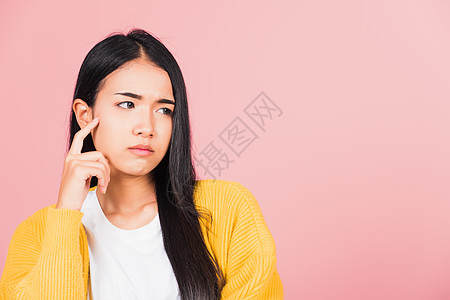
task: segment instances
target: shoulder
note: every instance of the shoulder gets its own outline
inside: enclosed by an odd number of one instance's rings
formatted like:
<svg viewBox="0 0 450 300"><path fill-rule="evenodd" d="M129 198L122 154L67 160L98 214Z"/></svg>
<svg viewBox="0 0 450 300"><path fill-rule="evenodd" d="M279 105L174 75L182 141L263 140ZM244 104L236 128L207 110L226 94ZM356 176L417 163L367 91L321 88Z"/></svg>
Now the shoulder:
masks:
<svg viewBox="0 0 450 300"><path fill-rule="evenodd" d="M228 207L243 204L243 202L251 202L255 201L252 193L244 186L238 182L223 180L207 179L205 180L197 180L194 189L194 201L197 205L206 206L206 208L226 205Z"/></svg>
<svg viewBox="0 0 450 300"><path fill-rule="evenodd" d="M212 192L218 193L223 192L221 193L232 191L239 192L243 192L248 191L248 189L238 182L225 180L211 179L206 179L204 180L197 180L195 184L195 190L193 191Z"/></svg>
<svg viewBox="0 0 450 300"><path fill-rule="evenodd" d="M56 205L57 204L54 204L41 208L33 213L33 214L27 217L22 223L35 224L40 224L45 223L49 209L51 208L55 209Z"/></svg>
<svg viewBox="0 0 450 300"><path fill-rule="evenodd" d="M204 191L210 191L215 189L215 190L234 189L238 188L239 187L244 187L238 182L225 180L211 179L206 179L202 180L196 180L195 187L195 191L199 190Z"/></svg>
<svg viewBox="0 0 450 300"><path fill-rule="evenodd" d="M56 214L61 214L64 210L67 215L67 210L70 213L71 210L63 209L60 210L56 209L56 203L41 208L36 211L30 215L19 224L15 231L15 235L19 235L26 231L27 232L36 232L38 235L43 234L43 231L47 222L48 216L52 216ZM75 214L81 212L74 212Z"/></svg>
<svg viewBox="0 0 450 300"><path fill-rule="evenodd" d="M45 226L47 218L48 210L52 207L56 207L56 203L42 208L36 211L21 221L14 231L13 235L11 239L11 244L21 244L22 242L33 243L33 241L38 242L42 240L44 233Z"/></svg>
<svg viewBox="0 0 450 300"><path fill-rule="evenodd" d="M196 184L194 195L194 202L202 208L205 208L212 212L214 226L222 233L228 232L233 240L252 244L253 245L260 245L257 247L261 252L275 256L275 247L273 238L266 223L258 202L250 190L241 184L237 182L221 180L199 180ZM227 233L222 236L227 236Z"/></svg>

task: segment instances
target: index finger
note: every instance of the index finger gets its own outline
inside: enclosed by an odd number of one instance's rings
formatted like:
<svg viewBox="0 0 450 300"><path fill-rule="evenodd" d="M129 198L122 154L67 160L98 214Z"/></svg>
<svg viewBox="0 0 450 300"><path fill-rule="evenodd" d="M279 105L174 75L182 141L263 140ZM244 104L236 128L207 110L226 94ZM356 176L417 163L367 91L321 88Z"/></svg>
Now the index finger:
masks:
<svg viewBox="0 0 450 300"><path fill-rule="evenodd" d="M83 128L78 131L75 135L70 149L68 153L69 154L81 154L81 151L83 146L83 142L85 138L90 132L90 130L94 128L98 123L99 117L96 117Z"/></svg>

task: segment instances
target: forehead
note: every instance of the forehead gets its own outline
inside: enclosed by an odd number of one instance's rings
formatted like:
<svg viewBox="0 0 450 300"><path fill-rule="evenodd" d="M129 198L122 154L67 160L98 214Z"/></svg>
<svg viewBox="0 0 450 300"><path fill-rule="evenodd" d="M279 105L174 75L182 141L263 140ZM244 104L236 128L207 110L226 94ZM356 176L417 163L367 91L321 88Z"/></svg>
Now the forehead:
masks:
<svg viewBox="0 0 450 300"><path fill-rule="evenodd" d="M147 61L140 59L136 59L126 63L107 76L98 94L111 95L117 92L122 91L131 92L143 96L144 99L149 98L151 99L156 98L156 99L165 98L174 100L170 78L167 72L159 67Z"/></svg>

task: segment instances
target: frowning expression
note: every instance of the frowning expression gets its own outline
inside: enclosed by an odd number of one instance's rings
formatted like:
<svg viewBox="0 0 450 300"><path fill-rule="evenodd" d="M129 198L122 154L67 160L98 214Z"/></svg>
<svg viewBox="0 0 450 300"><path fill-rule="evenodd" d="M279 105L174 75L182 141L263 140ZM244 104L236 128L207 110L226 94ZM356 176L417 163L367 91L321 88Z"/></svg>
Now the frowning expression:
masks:
<svg viewBox="0 0 450 300"><path fill-rule="evenodd" d="M166 71L146 60L139 58L126 63L107 76L100 88L93 110L93 117L99 116L99 124L92 132L93 141L97 151L101 151L109 161L111 168L112 177L115 172L137 176L146 174L153 170L162 160L168 149L172 133L172 119L175 106L175 100L173 95L171 81ZM129 149L140 144L149 145L153 151L148 152Z"/></svg>

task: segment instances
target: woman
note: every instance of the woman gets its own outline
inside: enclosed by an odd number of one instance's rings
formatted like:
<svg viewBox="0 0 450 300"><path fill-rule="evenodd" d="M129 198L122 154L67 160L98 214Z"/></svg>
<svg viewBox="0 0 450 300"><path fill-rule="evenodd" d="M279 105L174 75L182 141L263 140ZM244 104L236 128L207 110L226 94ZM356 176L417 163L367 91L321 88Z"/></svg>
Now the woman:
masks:
<svg viewBox="0 0 450 300"><path fill-rule="evenodd" d="M191 158L191 138L186 91L183 76L175 59L163 44L143 30L135 29L126 34L111 35L93 47L84 60L79 73L73 99L70 136L57 203L41 209L21 223L13 234L0 284L0 299L275 299L283 299L283 289L277 269L274 240L265 223L257 202L251 193L239 183L221 180L197 180Z"/></svg>

